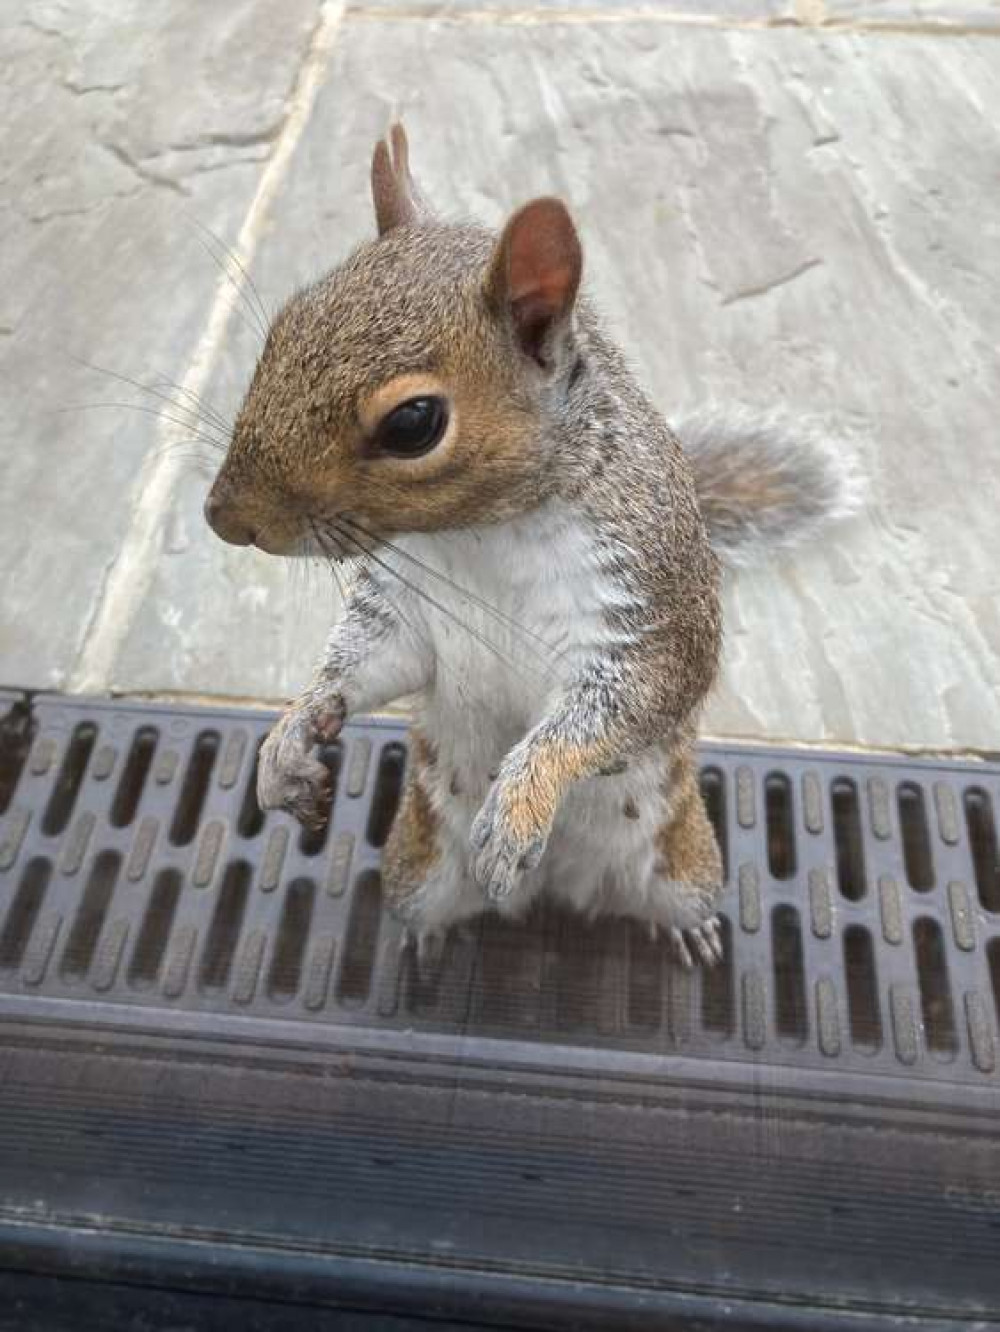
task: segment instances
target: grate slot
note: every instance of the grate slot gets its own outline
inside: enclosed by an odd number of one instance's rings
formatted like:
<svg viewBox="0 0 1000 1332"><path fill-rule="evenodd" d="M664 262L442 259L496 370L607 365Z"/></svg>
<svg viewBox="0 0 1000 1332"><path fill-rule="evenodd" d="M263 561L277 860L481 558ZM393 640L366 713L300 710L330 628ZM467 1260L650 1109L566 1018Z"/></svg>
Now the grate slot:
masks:
<svg viewBox="0 0 1000 1332"><path fill-rule="evenodd" d="M867 890L860 810L857 787L852 780L840 777L831 784L831 799L838 882L842 896L849 901L859 901L863 899Z"/></svg>
<svg viewBox="0 0 1000 1332"><path fill-rule="evenodd" d="M552 961L548 980L551 990L553 1024L559 1031L570 1032L596 1028L597 1022L597 987L600 983L601 969L601 941L599 931L583 920L564 912L552 912L549 918L545 941ZM645 978L648 988L649 966L647 961ZM642 989L643 978L637 976L637 981ZM649 1019L648 1005L644 1012Z"/></svg>
<svg viewBox="0 0 1000 1332"><path fill-rule="evenodd" d="M49 836L57 836L63 832L70 820L96 742L97 726L90 722L84 722L75 727L42 821L42 831Z"/></svg>
<svg viewBox="0 0 1000 1332"><path fill-rule="evenodd" d="M774 973L775 1027L779 1038L795 1044L803 1044L808 1033L807 1005L801 927L798 913L792 906L780 905L772 912L772 952Z"/></svg>
<svg viewBox="0 0 1000 1332"><path fill-rule="evenodd" d="M1000 1029L1000 937L995 937L988 942L986 949L986 953L997 1025Z"/></svg>
<svg viewBox="0 0 1000 1332"><path fill-rule="evenodd" d="M986 791L980 787L973 787L966 790L964 797L964 805L968 835L979 899L984 909L991 912L1000 912L1000 857L992 803Z"/></svg>
<svg viewBox="0 0 1000 1332"><path fill-rule="evenodd" d="M239 943L247 907L252 879L251 865L244 861L234 861L227 865L220 885L217 902L212 916L200 965L199 984L204 991L223 991L228 986L232 965Z"/></svg>
<svg viewBox="0 0 1000 1332"><path fill-rule="evenodd" d="M204 731L198 735L187 766L171 825L169 837L172 844L182 846L190 844L197 832L220 742L219 734L214 731Z"/></svg>
<svg viewBox="0 0 1000 1332"><path fill-rule="evenodd" d="M369 843L375 847L382 847L386 842L400 799L406 760L406 751L402 745L394 743L385 746L380 757L366 833Z"/></svg>
<svg viewBox="0 0 1000 1332"><path fill-rule="evenodd" d="M652 1031L658 1028L662 1022L663 986L661 959L662 953L660 943L650 938L649 932L635 922L628 922L628 975L627 1018L630 1028Z"/></svg>
<svg viewBox="0 0 1000 1332"><path fill-rule="evenodd" d="M111 826L120 827L128 826L134 820L152 764L158 739L158 731L152 727L144 727L139 729L134 738L113 801L110 816Z"/></svg>
<svg viewBox="0 0 1000 1332"><path fill-rule="evenodd" d="M52 864L47 858L37 857L28 863L22 874L16 891L5 918L0 939L0 968L16 968L20 965L42 906L52 873Z"/></svg>
<svg viewBox="0 0 1000 1332"><path fill-rule="evenodd" d="M922 789L914 783L906 782L898 786L897 799L905 872L911 887L918 891L928 891L934 887L935 879L925 801Z"/></svg>
<svg viewBox="0 0 1000 1332"><path fill-rule="evenodd" d="M702 797L718 843L723 862L724 877L728 882L729 872L729 852L727 830L725 776L719 768L712 766L701 769L700 784Z"/></svg>
<svg viewBox="0 0 1000 1332"><path fill-rule="evenodd" d="M137 988L152 986L157 979L170 937L179 902L183 880L181 874L175 869L160 870L154 882L128 972L128 982Z"/></svg>
<svg viewBox="0 0 1000 1332"><path fill-rule="evenodd" d="M347 1003L364 1003L369 995L378 940L381 915L381 881L377 871L369 870L360 875L356 884L346 936L343 959L337 985L337 997Z"/></svg>
<svg viewBox="0 0 1000 1332"><path fill-rule="evenodd" d="M862 926L852 925L845 930L843 938L844 968L847 992L849 1029L852 1043L863 1051L873 1052L881 1049L883 1037L874 946L870 932Z"/></svg>
<svg viewBox="0 0 1000 1332"><path fill-rule="evenodd" d="M61 974L68 978L82 977L88 972L94 956L121 866L121 856L115 851L103 851L95 860L74 919L61 962Z"/></svg>
<svg viewBox="0 0 1000 1332"><path fill-rule="evenodd" d="M297 878L290 883L285 894L274 953L268 977L268 992L273 999L280 1001L291 1000L298 992L301 979L302 967L314 910L316 891L314 882L306 878Z"/></svg>
<svg viewBox="0 0 1000 1332"><path fill-rule="evenodd" d="M37 727L30 704L24 700L17 700L0 719L0 815L6 812L12 800L28 757Z"/></svg>
<svg viewBox="0 0 1000 1332"><path fill-rule="evenodd" d="M770 773L765 781L765 799L768 859L771 873L778 881L792 878L796 871L796 855L792 788L788 777L782 773Z"/></svg>
<svg viewBox="0 0 1000 1332"><path fill-rule="evenodd" d="M342 761L342 746L337 743L322 746L318 755L319 759L327 768L330 774L331 814L326 818L321 827L314 829L301 829L299 836L299 847L302 854L309 857L319 855L325 848L332 822L332 807L336 800Z"/></svg>
<svg viewBox="0 0 1000 1332"><path fill-rule="evenodd" d="M240 838L251 839L257 836L263 828L265 816L259 805L257 798L257 782L261 749L267 735L261 737L255 748L254 755L244 790L239 814L237 820L237 830Z"/></svg>
<svg viewBox="0 0 1000 1332"><path fill-rule="evenodd" d="M729 919L724 915L719 915L719 921L723 947L723 959L713 967L702 971L701 1019L704 1029L722 1036L730 1036L734 1033L736 1024L736 1005L733 962L733 934Z"/></svg>
<svg viewBox="0 0 1000 1332"><path fill-rule="evenodd" d="M943 932L938 922L926 917L922 917L914 923L913 932L917 972L926 1043L931 1052L944 1056L953 1057L959 1047L950 987Z"/></svg>

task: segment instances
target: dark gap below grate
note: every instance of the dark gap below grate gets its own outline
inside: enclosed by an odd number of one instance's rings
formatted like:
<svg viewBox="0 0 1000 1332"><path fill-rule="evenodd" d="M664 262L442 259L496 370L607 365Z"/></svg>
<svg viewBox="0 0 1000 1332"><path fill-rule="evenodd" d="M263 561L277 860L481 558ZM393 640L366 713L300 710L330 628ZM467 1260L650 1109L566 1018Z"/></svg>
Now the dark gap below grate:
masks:
<svg viewBox="0 0 1000 1332"><path fill-rule="evenodd" d="M844 778L838 778L831 784L831 799L834 829L838 883L843 896L850 901L860 901L866 894L866 882L861 821L857 788L854 782Z"/></svg>
<svg viewBox="0 0 1000 1332"><path fill-rule="evenodd" d="M349 918L343 958L338 985L338 995L344 1002L363 1003L369 994L377 946L381 913L381 885L378 873L372 870L362 874L356 886Z"/></svg>
<svg viewBox="0 0 1000 1332"><path fill-rule="evenodd" d="M882 1029L875 952L870 932L861 925L851 925L843 932L844 968L847 990L850 1036L853 1044L863 1050L877 1051L882 1045Z"/></svg>
<svg viewBox="0 0 1000 1332"><path fill-rule="evenodd" d="M121 864L121 857L113 851L103 851L95 860L73 920L61 962L61 972L65 977L82 978L90 968L109 907Z"/></svg>
<svg viewBox="0 0 1000 1332"><path fill-rule="evenodd" d="M139 988L152 986L159 974L170 936L180 899L183 882L182 876L176 869L163 869L156 875L128 972L129 983Z"/></svg>
<svg viewBox="0 0 1000 1332"><path fill-rule="evenodd" d="M948 975L948 966L943 934L939 923L925 916L915 922L913 930L917 972L926 1040L931 1051L944 1056L954 1056L958 1046L955 1016Z"/></svg>
<svg viewBox="0 0 1000 1332"><path fill-rule="evenodd" d="M265 737L262 735L254 747L254 755L244 787L244 793L237 821L237 830L240 837L249 839L256 837L264 826L265 817L257 798L257 786L260 752Z"/></svg>
<svg viewBox="0 0 1000 1332"><path fill-rule="evenodd" d="M899 786L897 796L905 868L908 881L913 888L922 892L934 888L935 878L927 818L926 804L922 790L915 783L907 782Z"/></svg>
<svg viewBox="0 0 1000 1332"><path fill-rule="evenodd" d="M291 1000L298 992L304 956L307 944L314 907L316 888L311 879L297 878L288 885L276 937L277 941L268 979L268 991L272 998L282 1001Z"/></svg>
<svg viewBox="0 0 1000 1332"><path fill-rule="evenodd" d="M45 811L42 826L44 834L53 837L62 833L70 821L81 785L96 742L97 728L92 722L82 722L74 731Z"/></svg>
<svg viewBox="0 0 1000 1332"><path fill-rule="evenodd" d="M14 968L20 965L33 929L40 913L52 872L51 862L39 857L30 861L25 867L7 911L0 937L0 967Z"/></svg>
<svg viewBox="0 0 1000 1332"><path fill-rule="evenodd" d="M0 817L4 814L10 805L29 754L36 730L36 724L32 708L27 700L17 699L11 703L0 719Z"/></svg>
<svg viewBox="0 0 1000 1332"><path fill-rule="evenodd" d="M728 881L729 873L729 858L724 775L717 767L707 766L700 771L700 786L703 799L718 842L723 861L724 876Z"/></svg>
<svg viewBox="0 0 1000 1332"><path fill-rule="evenodd" d="M992 804L986 791L979 787L971 787L963 794L967 829L973 860L978 896L983 907L989 912L1000 912L1000 854Z"/></svg>
<svg viewBox="0 0 1000 1332"><path fill-rule="evenodd" d="M994 1010L998 1026L1000 1026L1000 938L994 938L987 944L987 956Z"/></svg>
<svg viewBox="0 0 1000 1332"><path fill-rule="evenodd" d="M723 915L719 917L723 946L723 961L717 966L704 972L702 976L702 1023L706 1030L724 1037L734 1034L736 1023L734 971L732 952L733 938L732 927L727 916Z"/></svg>
<svg viewBox="0 0 1000 1332"><path fill-rule="evenodd" d="M790 905L776 907L772 915L772 945L774 973L775 1024L779 1037L797 1044L805 1043L808 1027L802 935L798 912Z"/></svg>
<svg viewBox="0 0 1000 1332"><path fill-rule="evenodd" d="M771 773L766 777L765 788L768 860L772 875L779 880L789 880L796 872L796 858L793 803L791 784L787 776L780 773Z"/></svg>
<svg viewBox="0 0 1000 1332"><path fill-rule="evenodd" d="M229 863L223 876L208 932L200 969L200 986L206 990L224 991L228 983L248 904L252 877L252 867L246 860Z"/></svg>
<svg viewBox="0 0 1000 1332"><path fill-rule="evenodd" d="M158 736L154 727L141 727L134 736L123 773L117 787L110 815L111 824L116 828L130 825L135 817L154 758Z"/></svg>
<svg viewBox="0 0 1000 1332"><path fill-rule="evenodd" d="M170 830L170 841L177 846L185 846L192 841L198 828L219 746L219 734L214 731L205 731L198 735L188 763Z"/></svg>
<svg viewBox="0 0 1000 1332"><path fill-rule="evenodd" d="M380 848L385 844L401 796L407 751L399 744L390 744L383 750L378 766L374 791L367 829L367 837L372 846Z"/></svg>

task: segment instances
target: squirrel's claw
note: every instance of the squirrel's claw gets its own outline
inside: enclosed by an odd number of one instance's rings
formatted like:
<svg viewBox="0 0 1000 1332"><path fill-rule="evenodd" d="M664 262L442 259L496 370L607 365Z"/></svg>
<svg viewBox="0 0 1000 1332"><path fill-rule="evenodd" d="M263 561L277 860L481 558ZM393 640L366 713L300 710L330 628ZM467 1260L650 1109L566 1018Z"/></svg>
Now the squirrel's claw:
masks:
<svg viewBox="0 0 1000 1332"><path fill-rule="evenodd" d="M473 873L476 881L488 898L494 901L509 897L523 874L537 867L545 850L546 836L539 834L527 841L517 838L504 820L498 787L494 787L473 823L470 840L474 852Z"/></svg>
<svg viewBox="0 0 1000 1332"><path fill-rule="evenodd" d="M267 737L260 751L257 782L257 799L262 810L280 809L289 813L310 830L318 830L324 826L329 816L332 794L330 771L316 753L319 744L331 742L339 734L343 721L342 711L336 706L293 706L283 715Z"/></svg>
<svg viewBox="0 0 1000 1332"><path fill-rule="evenodd" d="M683 929L674 927L669 930L670 941L678 959L687 970L694 967L696 960L709 967L714 966L723 959L722 941L717 917L712 917L698 925Z"/></svg>

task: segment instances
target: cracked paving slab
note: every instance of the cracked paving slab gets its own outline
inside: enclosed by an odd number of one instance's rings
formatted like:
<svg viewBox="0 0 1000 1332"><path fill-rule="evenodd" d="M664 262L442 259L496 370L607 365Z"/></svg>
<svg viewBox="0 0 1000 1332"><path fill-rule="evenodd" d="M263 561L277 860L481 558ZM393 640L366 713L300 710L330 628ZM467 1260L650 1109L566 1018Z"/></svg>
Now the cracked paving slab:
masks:
<svg viewBox="0 0 1000 1332"><path fill-rule="evenodd" d="M472 212L490 222L534 193L558 191L574 204L584 234L589 281L663 410L711 397L812 416L861 457L872 481L869 514L816 547L740 576L730 587L725 672L705 723L716 734L840 741L874 746L995 748L1000 729L1000 627L994 562L999 234L991 202L998 165L995 120L1000 44L983 39L621 22L607 26L375 20L343 26L324 85L274 206L253 276L271 304L321 272L371 231L366 188L369 149L393 105L408 116L419 176L445 212ZM187 474L175 494L146 597L108 680L123 690L184 690L282 698L304 682L336 604L326 575L220 545L206 532L199 513L205 484ZM212 396L233 408L254 360L253 339L235 326L212 384Z"/></svg>
<svg viewBox="0 0 1000 1332"><path fill-rule="evenodd" d="M221 8L186 0L166 6L126 0L104 5L47 2L7 6L0 18L0 204L4 237L0 263L0 362L4 407L0 417L0 568L3 572L0 661L5 682L60 688L68 681L129 523L144 465L161 440L156 419L144 411L83 406L100 402L132 402L154 410L156 402L77 363L82 359L146 380L181 378L215 298L221 277L192 218L230 242L238 230L285 117L291 91L318 18L318 0L289 0L276 26L268 0L238 0Z"/></svg>

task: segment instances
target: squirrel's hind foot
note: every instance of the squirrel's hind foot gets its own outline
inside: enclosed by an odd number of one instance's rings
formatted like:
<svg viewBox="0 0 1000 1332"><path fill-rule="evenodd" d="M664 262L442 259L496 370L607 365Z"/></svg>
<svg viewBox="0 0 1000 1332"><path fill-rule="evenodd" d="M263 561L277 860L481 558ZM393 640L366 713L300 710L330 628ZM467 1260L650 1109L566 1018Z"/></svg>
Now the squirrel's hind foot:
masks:
<svg viewBox="0 0 1000 1332"><path fill-rule="evenodd" d="M676 957L686 969L692 969L698 962L710 968L723 960L723 948L719 922L717 916L713 916L701 924L688 928L670 927L669 932L669 941ZM655 939L659 928L654 924L650 929Z"/></svg>

